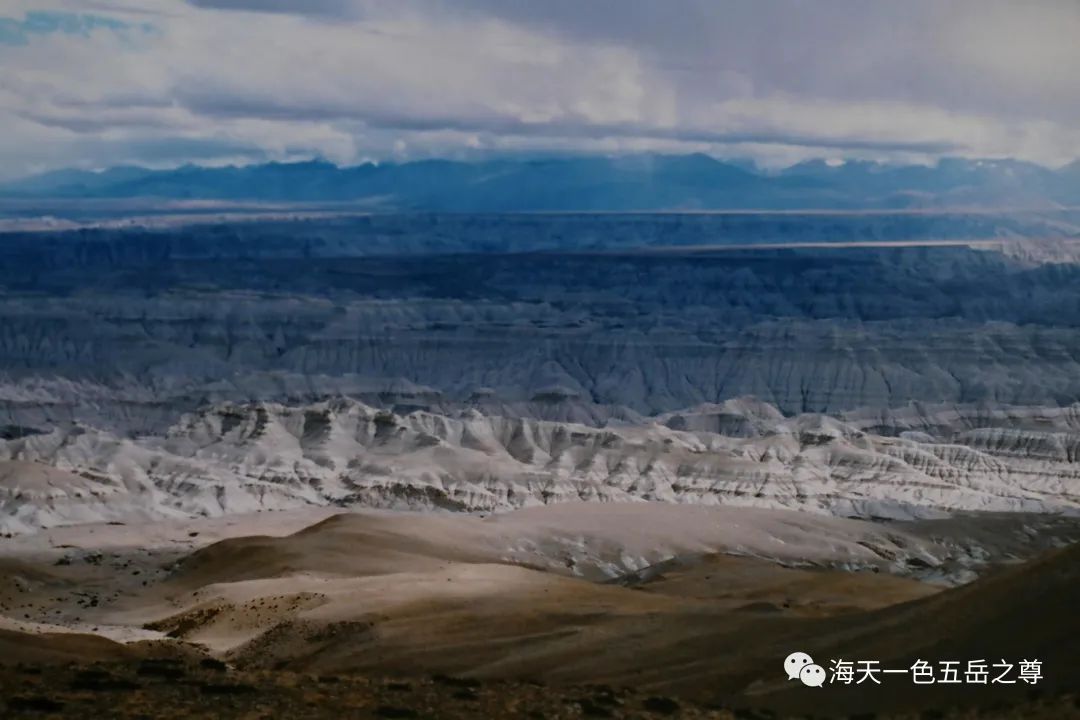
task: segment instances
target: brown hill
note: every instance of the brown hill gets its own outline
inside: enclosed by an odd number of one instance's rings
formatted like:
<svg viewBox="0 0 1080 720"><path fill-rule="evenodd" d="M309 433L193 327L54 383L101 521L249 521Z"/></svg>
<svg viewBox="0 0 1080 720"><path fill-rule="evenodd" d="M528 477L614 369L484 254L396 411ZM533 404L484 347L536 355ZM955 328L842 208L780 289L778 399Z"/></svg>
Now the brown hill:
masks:
<svg viewBox="0 0 1080 720"><path fill-rule="evenodd" d="M773 658L747 674L749 695L776 709L793 712L806 704L809 691L816 708L838 712L901 710L975 704L982 706L1009 705L1035 697L1076 690L1080 684L1080 545L1074 545L940 594L874 612L813 622L805 630L787 637L773 635L763 644ZM831 685L818 692L780 680L763 682L750 679L755 674L763 678L780 666L777 659L796 649L807 652L825 667L830 659L879 660L883 668L908 668L919 658L933 664L953 659L966 669L967 661L985 659L988 665L1001 661L1039 660L1043 677L1035 686L1019 682L1013 685L913 685L909 676L886 676L881 687Z"/></svg>

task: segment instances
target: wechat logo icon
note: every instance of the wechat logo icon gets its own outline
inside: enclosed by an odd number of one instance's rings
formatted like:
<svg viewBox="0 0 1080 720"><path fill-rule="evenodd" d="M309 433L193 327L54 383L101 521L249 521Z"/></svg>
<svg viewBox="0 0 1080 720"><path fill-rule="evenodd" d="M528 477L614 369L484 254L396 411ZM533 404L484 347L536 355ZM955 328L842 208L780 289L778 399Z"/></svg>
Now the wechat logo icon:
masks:
<svg viewBox="0 0 1080 720"><path fill-rule="evenodd" d="M789 680L799 680L808 687L821 687L826 679L826 673L822 666L815 664L811 656L803 652L792 652L784 661L784 670Z"/></svg>

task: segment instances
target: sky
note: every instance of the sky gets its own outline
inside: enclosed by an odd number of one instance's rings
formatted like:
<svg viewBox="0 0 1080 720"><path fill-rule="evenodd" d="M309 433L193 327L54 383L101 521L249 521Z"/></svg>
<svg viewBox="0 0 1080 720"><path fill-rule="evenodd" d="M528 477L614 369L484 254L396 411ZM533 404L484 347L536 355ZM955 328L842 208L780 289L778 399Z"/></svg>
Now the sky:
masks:
<svg viewBox="0 0 1080 720"><path fill-rule="evenodd" d="M375 161L576 153L699 152L779 167L810 158L929 162L943 156L1014 158L1058 167L1080 156L1080 1L1066 0L292 0L0 0L0 177L10 178L63 167L99 168L127 164L166 167L189 163L216 165L320 158L344 165Z"/></svg>

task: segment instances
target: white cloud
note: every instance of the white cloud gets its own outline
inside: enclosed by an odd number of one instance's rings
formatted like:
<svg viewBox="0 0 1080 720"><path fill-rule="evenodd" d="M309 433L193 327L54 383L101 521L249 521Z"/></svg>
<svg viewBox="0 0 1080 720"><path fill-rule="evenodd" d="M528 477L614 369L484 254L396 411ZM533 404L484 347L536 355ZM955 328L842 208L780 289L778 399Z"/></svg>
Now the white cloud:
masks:
<svg viewBox="0 0 1080 720"><path fill-rule="evenodd" d="M316 154L338 162L496 151L695 151L754 156L770 164L814 156L925 158L940 154L1017 157L1054 165L1080 156L1080 97L1070 72L1080 66L1080 6L1074 3L934 2L709 2L694 0L666 3L601 0L591 3L463 0L459 3L414 2L202 0L190 6L164 0L11 1L0 14L18 19L34 11L93 13L127 22L128 28L34 34L23 44L0 44L0 147L7 176L62 165L211 160L215 157L288 158ZM274 12L244 12L254 5Z"/></svg>

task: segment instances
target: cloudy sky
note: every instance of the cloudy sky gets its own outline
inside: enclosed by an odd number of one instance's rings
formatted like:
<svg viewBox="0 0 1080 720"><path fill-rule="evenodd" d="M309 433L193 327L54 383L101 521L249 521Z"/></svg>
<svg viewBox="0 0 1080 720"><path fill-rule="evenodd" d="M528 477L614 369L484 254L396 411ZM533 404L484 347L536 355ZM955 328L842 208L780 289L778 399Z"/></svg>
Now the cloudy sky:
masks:
<svg viewBox="0 0 1080 720"><path fill-rule="evenodd" d="M322 157L337 163L517 153L700 151L778 166L813 157L927 162L939 156L1016 157L1056 167L1080 156L1080 1L1065 0L291 0L0 0L0 176L10 177L65 166L220 164Z"/></svg>

